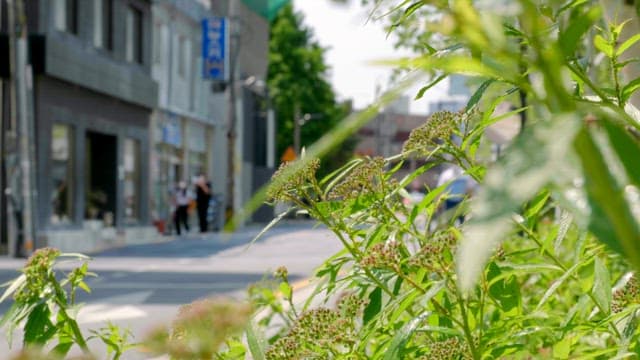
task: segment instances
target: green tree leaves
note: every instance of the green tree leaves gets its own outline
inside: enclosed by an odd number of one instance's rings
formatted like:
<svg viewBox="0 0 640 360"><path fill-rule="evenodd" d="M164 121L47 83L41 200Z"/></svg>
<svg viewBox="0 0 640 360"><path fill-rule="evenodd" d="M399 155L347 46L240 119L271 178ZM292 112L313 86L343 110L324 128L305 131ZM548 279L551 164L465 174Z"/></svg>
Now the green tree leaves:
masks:
<svg viewBox="0 0 640 360"><path fill-rule="evenodd" d="M309 146L330 130L352 110L346 105L337 103L335 94L327 78L328 67L324 59L325 49L314 40L312 30L303 24L303 15L293 9L292 5L284 6L271 23L269 49L269 63L267 83L272 97L277 119L277 152L279 157L283 154L286 148L293 145L294 117L312 113L316 118L305 123L301 130L301 146ZM349 158L355 144L351 140L333 149L325 164L332 168L336 168Z"/></svg>

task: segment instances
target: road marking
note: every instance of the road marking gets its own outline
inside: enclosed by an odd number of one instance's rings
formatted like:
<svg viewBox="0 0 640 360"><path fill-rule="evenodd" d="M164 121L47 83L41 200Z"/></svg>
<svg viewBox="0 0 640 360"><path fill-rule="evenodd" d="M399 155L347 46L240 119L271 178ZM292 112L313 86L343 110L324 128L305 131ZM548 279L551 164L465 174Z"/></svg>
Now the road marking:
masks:
<svg viewBox="0 0 640 360"><path fill-rule="evenodd" d="M204 283L181 283L159 282L150 283L148 282L144 283L138 282L104 282L106 283L92 284L88 284L94 289L141 289L162 290L166 289L177 290L202 289L225 290L248 287L250 282L226 282Z"/></svg>
<svg viewBox="0 0 640 360"><path fill-rule="evenodd" d="M135 306L128 305L124 306L119 306L110 308L110 306L103 304L94 304L90 305L86 305L80 310L77 321L82 324L123 320L137 318L143 318L148 316L147 312Z"/></svg>
<svg viewBox="0 0 640 360"><path fill-rule="evenodd" d="M120 295L103 298L98 302L85 305L80 310L78 316L78 322L85 324L90 323L124 320L149 316L145 311L135 305L143 304L153 293L152 291L140 291L124 295Z"/></svg>

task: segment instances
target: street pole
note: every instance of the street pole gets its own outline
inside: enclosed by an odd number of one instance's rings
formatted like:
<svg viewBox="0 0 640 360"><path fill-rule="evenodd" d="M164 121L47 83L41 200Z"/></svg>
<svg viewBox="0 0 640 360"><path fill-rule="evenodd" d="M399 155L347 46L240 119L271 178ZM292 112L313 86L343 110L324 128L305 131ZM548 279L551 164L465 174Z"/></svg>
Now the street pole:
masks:
<svg viewBox="0 0 640 360"><path fill-rule="evenodd" d="M228 130L227 134L228 140L228 165L227 174L228 172L227 184L226 209L225 213L228 222L234 217L236 210L235 202L238 201L236 193L237 190L235 185L237 174L239 167L236 157L236 140L237 136L236 121L236 71L238 58L240 50L240 35L238 29L235 28L234 23L236 20L236 12L237 0L229 4L228 13L228 30L230 33L229 55L230 59L229 63L228 96L227 112L228 122Z"/></svg>
<svg viewBox="0 0 640 360"><path fill-rule="evenodd" d="M265 86L265 94L267 105L267 167L272 169L275 168L276 144L276 124L275 113L272 107L271 95L270 95L268 86Z"/></svg>
<svg viewBox="0 0 640 360"><path fill-rule="evenodd" d="M33 207L34 193L32 167L33 163L32 158L34 153L32 146L34 142L31 130L34 128L30 123L33 118L30 98L32 94L33 82L31 68L27 60L27 54L28 34L24 4L22 0L8 1L10 29L10 50L12 61L11 76L13 80L12 115L13 119L17 120L18 140L18 153L21 182L21 198L19 209L21 213L21 219L17 219L18 228L22 228L15 243L13 256L21 256L33 249L34 241L34 226ZM12 191L10 196L16 196L16 191ZM18 36L14 35L17 30Z"/></svg>
<svg viewBox="0 0 640 360"><path fill-rule="evenodd" d="M4 147L5 125L4 106L5 108L4 95L4 80L0 79L0 245L6 241L6 236L4 224L6 221L5 211L4 192L5 186L4 181L4 175L5 163L6 161ZM2 20L2 4L0 1L0 27L3 27Z"/></svg>
<svg viewBox="0 0 640 360"><path fill-rule="evenodd" d="M302 121L300 114L299 105L296 104L294 110L294 151L297 157L298 156L300 155L300 151L301 145L300 146L301 138L300 140L301 134L301 126L300 122Z"/></svg>

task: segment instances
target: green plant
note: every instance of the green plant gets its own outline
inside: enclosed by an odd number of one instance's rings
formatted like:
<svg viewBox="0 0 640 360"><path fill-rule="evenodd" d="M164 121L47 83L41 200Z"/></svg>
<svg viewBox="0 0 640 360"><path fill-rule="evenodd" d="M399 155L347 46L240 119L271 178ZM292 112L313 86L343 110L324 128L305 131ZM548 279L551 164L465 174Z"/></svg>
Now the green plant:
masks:
<svg viewBox="0 0 640 360"><path fill-rule="evenodd" d="M277 172L267 194L271 201L288 201L332 230L345 249L326 261L317 272L318 287L308 301L294 312L284 310L285 322L270 337L263 351L270 359L293 358L432 358L637 358L640 354L637 329L638 299L633 269L640 266L638 252L640 175L637 164L640 155L638 110L629 103L638 87L638 79L625 79L621 72L638 60L623 58L640 36L621 37L627 22L608 23L598 1L521 1L495 3L460 1L374 1L378 9L384 4L402 14L394 27L402 27L405 20L427 11L435 16L418 18L426 27L438 46L426 44L419 56L388 63L428 74L433 80L424 86L425 91L452 73L468 74L478 87L461 113L437 113L412 133L401 154L388 159L355 159L322 180L315 177L319 164L313 156L324 151L325 142L310 150L306 159L284 166ZM410 208L402 204L406 188L418 175L442 163L453 163L481 184L481 191L449 214L439 210L447 194L447 185L431 189L420 203ZM526 114L526 127L495 164L481 156L486 128L516 114ZM356 294L363 311L338 332L349 336L344 343L335 338L339 310L314 308L318 301L330 303L343 293ZM421 157L427 164L404 178L395 175L409 157ZM499 116L494 110L505 101L515 106L513 111ZM311 339L328 339L324 348L313 348ZM455 220L461 213L470 218L460 227ZM268 308L284 311L271 303Z"/></svg>
<svg viewBox="0 0 640 360"><path fill-rule="evenodd" d="M7 327L8 339L11 344L13 332L22 326L23 352L16 358L37 358L58 359L65 358L73 346L77 345L87 358L93 358L88 346L88 341L93 338L99 338L107 345L109 354L113 353L113 359L119 359L123 352L129 347L127 331L122 332L117 326L110 324L90 337L84 336L76 319L80 306L75 302L78 289L90 293L90 288L85 282L86 277L96 275L88 271L88 257L78 254L66 254L51 248L44 248L36 251L29 259L22 270L22 274L15 279L5 284L6 289L0 300L1 302L13 297L13 303L0 321L0 326ZM75 261L83 264L66 273L55 268L62 261Z"/></svg>
<svg viewBox="0 0 640 360"><path fill-rule="evenodd" d="M105 327L91 331L92 335L88 340L95 338L100 339L107 347L107 356L114 360L118 360L122 357L123 353L136 346L129 341L132 336L130 329L122 329L110 322L108 322Z"/></svg>

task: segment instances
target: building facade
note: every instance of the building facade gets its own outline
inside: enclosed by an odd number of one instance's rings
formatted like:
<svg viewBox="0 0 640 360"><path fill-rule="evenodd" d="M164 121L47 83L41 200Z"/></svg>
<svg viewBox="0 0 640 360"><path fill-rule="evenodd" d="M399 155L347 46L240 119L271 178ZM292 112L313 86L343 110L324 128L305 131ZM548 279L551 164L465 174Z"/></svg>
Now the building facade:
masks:
<svg viewBox="0 0 640 360"><path fill-rule="evenodd" d="M29 217L13 199L28 198L20 188L20 158L16 139L20 138L9 104L13 80L19 77L9 69L9 44L13 43L8 35L7 2L1 2L0 37L1 121L0 146L3 150L0 180L0 254L19 255L22 248L27 253L35 247L52 246L64 251L89 252L126 244L151 242L167 231L172 217L171 193L179 180L190 182L195 175L206 174L220 203L216 227L221 228L225 220L224 207L232 208L236 214L261 186L268 181L275 165L275 121L268 108L268 90L264 87L267 65L269 22L260 12L255 2L194 0L25 0L29 37L28 45L33 76L26 81L32 82L31 120L27 122L32 130L24 135L33 140L33 184L22 188L31 188L33 215ZM229 61L233 76L221 84L202 78L202 20L211 16L226 16L230 20ZM26 218L33 223L34 235L26 245L20 240L21 224ZM273 213L264 210L252 220L269 221Z"/></svg>
<svg viewBox="0 0 640 360"><path fill-rule="evenodd" d="M153 26L153 41L152 74L159 87L158 107L153 113L151 130L153 143L151 155L152 175L149 185L153 190L151 206L152 217L160 232L171 233L172 205L171 197L177 183L182 180L192 185L192 179L200 174L204 174L211 183L213 192L220 198L227 177L213 177L214 169L222 168L223 160L221 154L226 154L225 119L223 111L214 111L213 94L210 83L202 77L202 19L214 15L209 2L199 1L158 0L153 2L152 10ZM224 110L225 103L217 104Z"/></svg>
<svg viewBox="0 0 640 360"><path fill-rule="evenodd" d="M33 76L33 120L35 140L35 188L37 196L34 205L35 247L50 246L66 251L88 252L115 245L149 241L155 234L148 207L150 194L143 180L149 178L150 118L157 101L157 86L151 77L151 2L141 0L40 0L25 2L29 33L42 40L30 44L32 60L41 64Z"/></svg>

